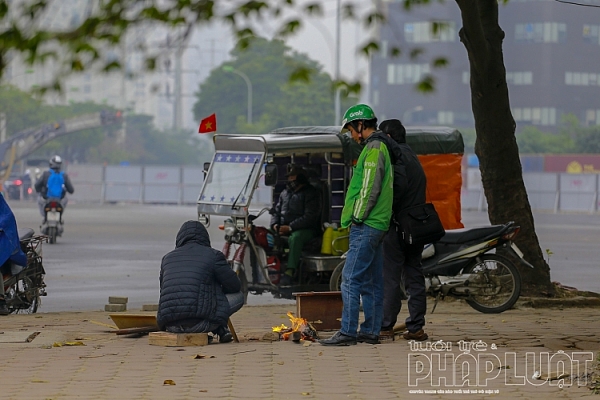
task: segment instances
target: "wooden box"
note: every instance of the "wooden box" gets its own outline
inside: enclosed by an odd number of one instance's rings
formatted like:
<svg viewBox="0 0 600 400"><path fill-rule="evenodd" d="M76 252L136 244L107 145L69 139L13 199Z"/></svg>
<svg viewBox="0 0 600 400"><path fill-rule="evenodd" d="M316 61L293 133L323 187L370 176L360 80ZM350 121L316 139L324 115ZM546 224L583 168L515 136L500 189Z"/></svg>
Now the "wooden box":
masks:
<svg viewBox="0 0 600 400"><path fill-rule="evenodd" d="M293 293L296 297L297 312L296 317L304 318L318 330L338 330L341 326L341 318L343 305L342 301L341 292L337 291L330 292L307 292Z"/></svg>
<svg viewBox="0 0 600 400"><path fill-rule="evenodd" d="M149 344L152 345L172 347L191 346L204 346L208 344L208 333L186 333L178 334L161 331L159 332L153 332L149 333Z"/></svg>

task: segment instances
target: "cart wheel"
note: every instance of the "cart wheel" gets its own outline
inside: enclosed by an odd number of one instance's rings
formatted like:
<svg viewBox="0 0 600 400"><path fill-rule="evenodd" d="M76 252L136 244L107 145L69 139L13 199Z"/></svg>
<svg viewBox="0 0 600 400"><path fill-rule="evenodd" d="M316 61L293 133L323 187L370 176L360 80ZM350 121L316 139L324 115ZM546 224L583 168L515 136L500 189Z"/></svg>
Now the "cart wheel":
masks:
<svg viewBox="0 0 600 400"><path fill-rule="evenodd" d="M345 264L345 260L341 261L334 270L331 276L329 285L330 287L330 291L341 291L342 275L343 268Z"/></svg>

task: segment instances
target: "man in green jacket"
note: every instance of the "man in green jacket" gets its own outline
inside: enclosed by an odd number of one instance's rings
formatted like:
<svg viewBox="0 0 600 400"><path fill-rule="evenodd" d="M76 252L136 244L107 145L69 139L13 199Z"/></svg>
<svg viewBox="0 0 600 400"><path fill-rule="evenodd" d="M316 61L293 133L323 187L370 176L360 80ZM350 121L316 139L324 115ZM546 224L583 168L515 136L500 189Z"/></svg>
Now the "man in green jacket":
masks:
<svg viewBox="0 0 600 400"><path fill-rule="evenodd" d="M324 345L346 346L362 342L373 344L379 343L379 336L383 315L383 264L382 241L389 227L392 213L393 191L393 171L389 152L385 144L380 140L374 140L373 134L377 135L377 119L372 109L368 105L360 104L349 108L346 112L342 124L342 132L349 131L356 142L365 144L356 165L345 199L341 220L342 227L350 227L350 245L342 275L341 289L343 305L341 329L328 339L319 341ZM358 332L359 309L361 297L365 319Z"/></svg>

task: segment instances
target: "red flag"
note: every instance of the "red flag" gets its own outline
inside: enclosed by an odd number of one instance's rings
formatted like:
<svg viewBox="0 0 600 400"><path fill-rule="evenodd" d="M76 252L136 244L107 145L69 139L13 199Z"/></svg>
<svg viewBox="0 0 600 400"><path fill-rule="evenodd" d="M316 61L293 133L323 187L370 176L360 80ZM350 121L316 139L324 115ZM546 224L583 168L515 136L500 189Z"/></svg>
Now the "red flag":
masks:
<svg viewBox="0 0 600 400"><path fill-rule="evenodd" d="M214 112L213 114L206 118L202 119L199 128L199 133L207 133L214 132L217 130L217 126L216 115Z"/></svg>

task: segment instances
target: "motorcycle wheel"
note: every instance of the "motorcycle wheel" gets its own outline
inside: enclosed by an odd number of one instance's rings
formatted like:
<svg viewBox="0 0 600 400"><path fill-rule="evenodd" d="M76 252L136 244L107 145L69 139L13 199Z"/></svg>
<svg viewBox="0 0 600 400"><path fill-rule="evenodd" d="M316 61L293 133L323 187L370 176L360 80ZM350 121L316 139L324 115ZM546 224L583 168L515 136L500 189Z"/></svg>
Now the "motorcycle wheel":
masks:
<svg viewBox="0 0 600 400"><path fill-rule="evenodd" d="M464 273L473 274L477 276L469 281L470 296L465 300L472 308L483 313L500 313L509 309L514 305L520 296L521 286L521 278L517 269L514 264L504 257L494 254L486 254L479 257L480 262L476 260L465 269Z"/></svg>
<svg viewBox="0 0 600 400"><path fill-rule="evenodd" d="M342 275L343 268L345 264L345 260L344 260L338 264L334 270L331 276L329 284L330 291L341 291Z"/></svg>
<svg viewBox="0 0 600 400"><path fill-rule="evenodd" d="M55 244L56 242L57 232L57 228L55 227L49 227L48 229L49 243L51 244Z"/></svg>
<svg viewBox="0 0 600 400"><path fill-rule="evenodd" d="M37 312L40 302L39 288L35 288L30 278L25 277L15 284L11 289L15 289L12 291L15 301L17 296L29 303L29 307L27 308L11 307L11 304L9 304L9 309L11 313L32 314Z"/></svg>

